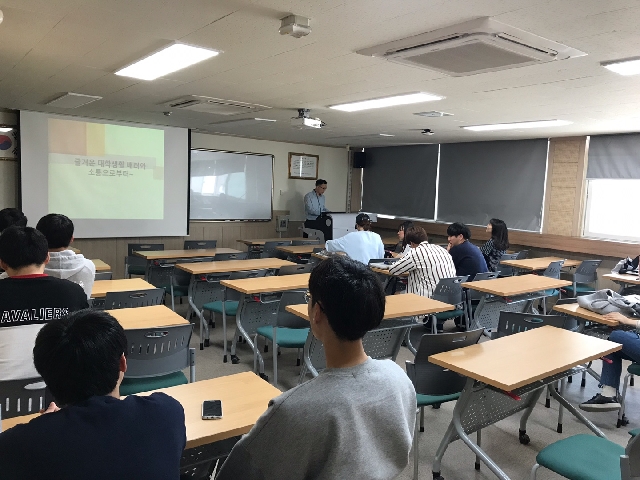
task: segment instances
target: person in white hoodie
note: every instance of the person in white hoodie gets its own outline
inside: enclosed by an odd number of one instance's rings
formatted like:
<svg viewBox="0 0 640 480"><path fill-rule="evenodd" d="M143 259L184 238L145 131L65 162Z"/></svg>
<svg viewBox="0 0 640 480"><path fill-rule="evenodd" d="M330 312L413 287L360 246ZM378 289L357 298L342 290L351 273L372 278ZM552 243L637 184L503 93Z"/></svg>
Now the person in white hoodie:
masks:
<svg viewBox="0 0 640 480"><path fill-rule="evenodd" d="M356 218L356 226L357 231L349 233L343 237L333 240L327 240L325 249L329 252L344 252L351 258L366 264L372 259L380 259L384 258L384 246L379 234L370 231L371 225L370 217L364 213L359 213Z"/></svg>
<svg viewBox="0 0 640 480"><path fill-rule="evenodd" d="M45 269L45 273L51 276L71 281L81 286L84 290L88 298L90 298L95 277L95 264L81 254L77 254L68 247L73 242L74 227L73 222L64 215L52 213L44 216L38 222L35 228L47 238L50 260Z"/></svg>

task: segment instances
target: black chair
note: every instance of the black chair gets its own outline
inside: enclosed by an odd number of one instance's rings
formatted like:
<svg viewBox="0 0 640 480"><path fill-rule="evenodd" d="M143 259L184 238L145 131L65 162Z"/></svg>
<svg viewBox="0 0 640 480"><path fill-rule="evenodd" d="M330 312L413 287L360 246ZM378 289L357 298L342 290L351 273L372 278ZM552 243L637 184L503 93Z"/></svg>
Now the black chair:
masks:
<svg viewBox="0 0 640 480"><path fill-rule="evenodd" d="M144 258L133 255L133 252L138 251L159 251L164 250L164 244L128 244L128 250L127 257L125 257L125 274L127 278L131 278L131 275L139 275L144 276L146 273L146 261Z"/></svg>
<svg viewBox="0 0 640 480"><path fill-rule="evenodd" d="M0 381L0 418L6 419L39 412L41 409L46 408L45 401L45 391L46 387L41 378L32 378L28 379Z"/></svg>
<svg viewBox="0 0 640 480"><path fill-rule="evenodd" d="M94 280L112 280L112 272L96 272L94 278Z"/></svg>
<svg viewBox="0 0 640 480"><path fill-rule="evenodd" d="M308 263L306 264L286 265L281 267L278 271L277 276L281 276L299 274L310 273L316 265L312 263Z"/></svg>
<svg viewBox="0 0 640 480"><path fill-rule="evenodd" d="M214 261L218 261L239 260L244 260L248 259L248 252L243 252L241 253L217 253L214 258Z"/></svg>
<svg viewBox="0 0 640 480"><path fill-rule="evenodd" d="M199 249L211 249L216 248L217 244L217 240L202 240L198 241L194 240L184 240L184 250Z"/></svg>
<svg viewBox="0 0 640 480"><path fill-rule="evenodd" d="M277 250L277 247L282 246L292 246L292 240L282 240L280 241L275 241L265 242L260 258L274 258L272 257L281 258L286 258L286 254Z"/></svg>
<svg viewBox="0 0 640 480"><path fill-rule="evenodd" d="M529 251L530 250L523 250L519 252L518 251L516 259L519 260L525 259L528 257Z"/></svg>
<svg viewBox="0 0 640 480"><path fill-rule="evenodd" d="M129 308L159 305L163 303L165 290L161 288L118 292L107 292L105 299L105 310L111 310L125 308Z"/></svg>
<svg viewBox="0 0 640 480"><path fill-rule="evenodd" d="M499 272L501 277L512 276L514 275L516 270L512 267L507 266L500 263L498 266ZM507 260L516 260L519 254L517 252L512 254L503 254L500 261Z"/></svg>
<svg viewBox="0 0 640 480"><path fill-rule="evenodd" d="M491 338L500 338L532 329L548 325L563 329L565 325L565 317L558 315L542 315L530 313L524 313L501 311L497 330Z"/></svg>
<svg viewBox="0 0 640 480"><path fill-rule="evenodd" d="M433 299L456 306L454 310L436 313L432 317L432 333L437 333L437 323L443 323L447 320L452 318L461 317L465 317L465 325L469 326L466 303L464 299L462 284L468 279L468 276L457 276L459 277L444 278L440 279L431 297Z"/></svg>
<svg viewBox="0 0 640 480"><path fill-rule="evenodd" d="M485 293L481 292L471 289L465 288L464 290L466 294L467 304L467 312L469 319L469 324L471 324L473 320L476 308ZM498 279L500 272L484 272L480 273L477 273L472 281L478 281Z"/></svg>
<svg viewBox="0 0 640 480"><path fill-rule="evenodd" d="M320 244L320 240L316 239L309 239L307 240L293 240L292 242L292 246L309 245L318 245Z"/></svg>

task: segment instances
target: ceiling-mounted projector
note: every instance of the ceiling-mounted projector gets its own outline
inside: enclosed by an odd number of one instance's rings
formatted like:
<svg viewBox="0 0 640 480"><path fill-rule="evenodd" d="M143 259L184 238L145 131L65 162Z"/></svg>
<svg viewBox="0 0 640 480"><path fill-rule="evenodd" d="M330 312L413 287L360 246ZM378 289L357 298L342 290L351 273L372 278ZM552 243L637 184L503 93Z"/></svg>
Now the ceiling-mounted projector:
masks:
<svg viewBox="0 0 640 480"><path fill-rule="evenodd" d="M291 119L291 126L302 129L303 128L315 128L320 129L326 124L318 118L313 118L309 117L310 109L298 109L298 116Z"/></svg>
<svg viewBox="0 0 640 480"><path fill-rule="evenodd" d="M291 35L292 37L299 38L308 35L311 31L310 23L310 19L308 18L296 15L289 15L281 20L281 26L278 32L282 35Z"/></svg>

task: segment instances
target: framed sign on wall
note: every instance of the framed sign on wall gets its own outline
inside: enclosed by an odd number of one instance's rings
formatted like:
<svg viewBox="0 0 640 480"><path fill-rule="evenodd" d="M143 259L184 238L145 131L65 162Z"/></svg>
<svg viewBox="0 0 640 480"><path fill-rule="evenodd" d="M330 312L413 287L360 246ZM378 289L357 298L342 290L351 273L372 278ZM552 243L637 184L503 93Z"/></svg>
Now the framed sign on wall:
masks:
<svg viewBox="0 0 640 480"><path fill-rule="evenodd" d="M319 156L302 153L297 153L289 152L288 166L289 178L294 179L303 179L316 180L318 177L318 170Z"/></svg>

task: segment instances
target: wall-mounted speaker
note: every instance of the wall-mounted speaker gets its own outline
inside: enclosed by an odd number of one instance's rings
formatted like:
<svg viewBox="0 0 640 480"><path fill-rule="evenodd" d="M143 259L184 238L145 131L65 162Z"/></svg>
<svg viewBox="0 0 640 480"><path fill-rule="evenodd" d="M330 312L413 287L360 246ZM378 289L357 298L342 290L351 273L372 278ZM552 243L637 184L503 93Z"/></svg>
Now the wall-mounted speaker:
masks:
<svg viewBox="0 0 640 480"><path fill-rule="evenodd" d="M353 159L353 167L356 168L365 168L366 166L366 153L364 152L354 152Z"/></svg>

